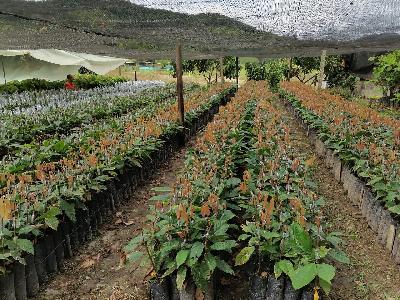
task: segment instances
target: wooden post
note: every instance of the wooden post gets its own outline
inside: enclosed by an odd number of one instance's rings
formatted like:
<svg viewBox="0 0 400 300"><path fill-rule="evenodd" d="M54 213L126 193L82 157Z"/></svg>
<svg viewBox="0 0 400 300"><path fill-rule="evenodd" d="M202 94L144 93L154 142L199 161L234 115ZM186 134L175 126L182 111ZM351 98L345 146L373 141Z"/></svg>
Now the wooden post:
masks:
<svg viewBox="0 0 400 300"><path fill-rule="evenodd" d="M122 75L122 66L119 66L118 70L120 78Z"/></svg>
<svg viewBox="0 0 400 300"><path fill-rule="evenodd" d="M239 57L236 57L236 85L239 86Z"/></svg>
<svg viewBox="0 0 400 300"><path fill-rule="evenodd" d="M182 47L180 43L179 42L176 48L176 66L177 86L178 107L179 115L179 121L182 126L184 123L184 108L183 87L183 80L182 59Z"/></svg>
<svg viewBox="0 0 400 300"><path fill-rule="evenodd" d="M221 84L224 84L225 81L224 76L224 58L222 57L220 57L220 70Z"/></svg>
<svg viewBox="0 0 400 300"><path fill-rule="evenodd" d="M137 72L135 69L134 76L134 80L137 81Z"/></svg>
<svg viewBox="0 0 400 300"><path fill-rule="evenodd" d="M4 79L4 85L7 86L7 82L5 69L4 64L3 57L2 60L2 67Z"/></svg>
<svg viewBox="0 0 400 300"><path fill-rule="evenodd" d="M322 89L322 85L324 78L324 70L326 65L326 61L327 51L325 50L323 50L321 56L320 67L320 71L318 83L318 89Z"/></svg>
<svg viewBox="0 0 400 300"><path fill-rule="evenodd" d="M289 68L288 72L287 81L290 81L292 72L292 56L289 61Z"/></svg>

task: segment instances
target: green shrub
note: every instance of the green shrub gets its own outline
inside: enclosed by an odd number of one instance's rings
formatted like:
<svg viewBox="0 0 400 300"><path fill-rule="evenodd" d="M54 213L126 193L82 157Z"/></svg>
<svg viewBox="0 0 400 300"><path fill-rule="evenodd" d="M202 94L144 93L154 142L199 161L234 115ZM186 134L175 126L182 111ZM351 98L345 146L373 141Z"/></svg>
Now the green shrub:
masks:
<svg viewBox="0 0 400 300"><path fill-rule="evenodd" d="M4 85L0 85L0 93L5 93L9 94L16 93L20 93L26 91L55 90L64 88L65 81L49 81L42 79L38 79L34 78L20 81L12 81ZM82 75L77 75L74 80L75 84L80 89L89 89L97 87L108 86L127 81L124 77L114 77L101 75L89 74L84 74Z"/></svg>
<svg viewBox="0 0 400 300"><path fill-rule="evenodd" d="M289 69L287 64L283 59L273 60L265 61L261 63L246 63L245 67L247 75L248 80L254 80L256 81L267 80L271 88L277 88L280 82L280 81L284 79Z"/></svg>
<svg viewBox="0 0 400 300"><path fill-rule="evenodd" d="M374 81L375 82L382 87L385 93L389 93L389 98L394 98L396 94L400 92L400 50L397 50L388 54L373 58L377 66L373 69Z"/></svg>

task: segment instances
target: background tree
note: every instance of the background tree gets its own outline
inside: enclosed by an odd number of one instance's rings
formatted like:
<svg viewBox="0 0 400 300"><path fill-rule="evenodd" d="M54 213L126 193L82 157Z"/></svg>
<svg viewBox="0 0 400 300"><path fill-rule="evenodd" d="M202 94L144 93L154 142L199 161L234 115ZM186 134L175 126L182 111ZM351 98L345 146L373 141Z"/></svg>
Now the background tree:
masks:
<svg viewBox="0 0 400 300"><path fill-rule="evenodd" d="M297 78L300 82L305 83L309 82L309 81L313 80L312 83L316 83L318 77L318 73L311 77L310 76L307 80L307 75L314 72L319 72L320 61L320 57L294 57L292 60L292 66L291 75Z"/></svg>
<svg viewBox="0 0 400 300"><path fill-rule="evenodd" d="M384 93L389 93L389 98L394 98L397 93L400 93L400 50L398 50L388 54L373 58L373 61L377 64L373 71L374 81L383 88Z"/></svg>
<svg viewBox="0 0 400 300"><path fill-rule="evenodd" d="M255 81L267 80L271 88L278 88L279 82L283 80L286 76L289 70L288 62L283 59L275 59L273 60L267 60L262 62L256 63L247 63L245 66L246 71L248 80L257 80Z"/></svg>
<svg viewBox="0 0 400 300"><path fill-rule="evenodd" d="M212 83L214 73L218 75L220 68L220 64L219 60L215 59L204 59L200 60L187 60L183 61L182 65L184 73L192 73L197 72L202 75L209 85ZM236 77L236 61L234 57L224 57L224 77L229 78L227 79L232 79ZM176 77L176 65L174 61L172 61L171 64L173 68L171 72L173 77ZM239 70L240 72L240 65Z"/></svg>

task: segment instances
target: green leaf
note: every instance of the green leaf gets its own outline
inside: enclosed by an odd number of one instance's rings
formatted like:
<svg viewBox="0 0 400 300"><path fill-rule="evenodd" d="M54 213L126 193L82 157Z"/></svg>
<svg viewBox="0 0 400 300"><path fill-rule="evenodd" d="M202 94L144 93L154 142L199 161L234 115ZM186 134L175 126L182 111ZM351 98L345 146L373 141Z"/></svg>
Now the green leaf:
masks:
<svg viewBox="0 0 400 300"><path fill-rule="evenodd" d="M306 253L310 253L312 250L313 244L312 246L312 241L308 233L303 228L300 224L296 223L295 222L292 226L293 233L297 246Z"/></svg>
<svg viewBox="0 0 400 300"><path fill-rule="evenodd" d="M400 215L400 205L395 205L397 206L393 206L388 209L389 211L395 214L396 214Z"/></svg>
<svg viewBox="0 0 400 300"><path fill-rule="evenodd" d="M223 242L217 242L210 246L212 247L209 247L213 250L219 251L230 250L234 247L236 246L236 242L233 240L227 240Z"/></svg>
<svg viewBox="0 0 400 300"><path fill-rule="evenodd" d="M171 196L168 194L161 194L163 195L158 195L154 196L149 199L151 201L164 201L169 200Z"/></svg>
<svg viewBox="0 0 400 300"><path fill-rule="evenodd" d="M60 202L60 206L61 210L65 212L65 213L71 221L76 222L75 207L75 205L64 200L61 200Z"/></svg>
<svg viewBox="0 0 400 300"><path fill-rule="evenodd" d="M167 193L172 192L173 192L173 189L170 187L157 187L150 189L155 192Z"/></svg>
<svg viewBox="0 0 400 300"><path fill-rule="evenodd" d="M234 272L230 265L223 260L217 257L216 256L217 268L220 270L228 274L234 275Z"/></svg>
<svg viewBox="0 0 400 300"><path fill-rule="evenodd" d="M205 262L206 262L210 272L213 272L217 266L217 260L215 256L210 253L207 253L205 256Z"/></svg>
<svg viewBox="0 0 400 300"><path fill-rule="evenodd" d="M261 236L265 238L267 240L269 240L275 238L279 238L281 237L279 233L275 232L267 231L262 231L261 234Z"/></svg>
<svg viewBox="0 0 400 300"><path fill-rule="evenodd" d="M320 286L324 291L327 295L329 295L331 288L331 283L329 283L320 278L319 280L319 284Z"/></svg>
<svg viewBox="0 0 400 300"><path fill-rule="evenodd" d="M333 278L334 278L336 269L332 265L324 264L318 264L317 267L317 276L328 283L330 283Z"/></svg>
<svg viewBox="0 0 400 300"><path fill-rule="evenodd" d="M335 249L330 249L329 253L328 254L329 257L339 262L347 264L350 264L350 260L343 251Z"/></svg>
<svg viewBox="0 0 400 300"><path fill-rule="evenodd" d="M202 254L204 249L204 245L200 242L195 242L192 246L190 250L189 263L190 266L194 265Z"/></svg>
<svg viewBox="0 0 400 300"><path fill-rule="evenodd" d="M189 255L190 251L191 250L181 250L177 253L176 258L176 262L177 266L175 267L179 268L185 262Z"/></svg>
<svg viewBox="0 0 400 300"><path fill-rule="evenodd" d="M206 262L204 261L203 263L197 264L192 268L191 267L191 271L193 278L193 279L197 287L203 290L205 290L207 286L207 284L211 276L211 273L208 266Z"/></svg>
<svg viewBox="0 0 400 300"><path fill-rule="evenodd" d="M127 260L132 263L137 261L143 257L144 255L143 253L139 252L135 252L128 254L127 259Z"/></svg>
<svg viewBox="0 0 400 300"><path fill-rule="evenodd" d="M282 260L275 263L274 268L274 273L276 278L280 277L282 273L288 275L294 271L293 266L291 262L287 260Z"/></svg>
<svg viewBox="0 0 400 300"><path fill-rule="evenodd" d="M31 254L34 254L34 250L33 243L30 241L26 239L16 239L15 241L19 248L22 250Z"/></svg>
<svg viewBox="0 0 400 300"><path fill-rule="evenodd" d="M186 275L187 271L186 267L183 267L178 269L176 281L177 287L180 290L182 290L184 282L186 278Z"/></svg>
<svg viewBox="0 0 400 300"><path fill-rule="evenodd" d="M242 265L246 263L248 261L255 250L255 247L244 247L235 258L235 266Z"/></svg>
<svg viewBox="0 0 400 300"><path fill-rule="evenodd" d="M304 266L299 267L297 270L293 271L289 274L293 287L297 290L302 288L306 286L314 280L317 275L317 265L313 263L311 263Z"/></svg>
<svg viewBox="0 0 400 300"><path fill-rule="evenodd" d="M238 238L239 241L242 241L247 239L251 236L248 234L241 234Z"/></svg>
<svg viewBox="0 0 400 300"><path fill-rule="evenodd" d="M45 224L49 227L54 230L57 230L59 223L59 221L57 217L51 217L49 218L45 218Z"/></svg>

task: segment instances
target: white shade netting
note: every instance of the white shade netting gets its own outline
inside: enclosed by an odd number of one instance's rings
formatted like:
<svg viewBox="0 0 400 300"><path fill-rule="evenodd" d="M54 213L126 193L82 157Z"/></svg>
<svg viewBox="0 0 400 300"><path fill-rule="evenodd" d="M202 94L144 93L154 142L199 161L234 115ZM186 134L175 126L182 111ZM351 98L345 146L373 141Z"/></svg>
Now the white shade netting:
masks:
<svg viewBox="0 0 400 300"><path fill-rule="evenodd" d="M204 58L225 55L268 57L309 56L318 55L324 48L330 53L378 52L400 48L400 6L398 0L211 0L204 1L196 0L80 0L71 1L59 0L28 1L22 0L0 1L0 34L3 49L37 49L50 48L112 56L142 58L174 58L174 49L178 41L182 42L186 58Z"/></svg>
<svg viewBox="0 0 400 300"><path fill-rule="evenodd" d="M60 80L65 78L68 74L76 74L82 66L98 74L105 74L115 69L124 64L127 60L118 58L108 57L81 53L77 53L53 49L41 49L39 50L0 50L0 83L3 83L15 80L21 80L33 78L52 80Z"/></svg>

